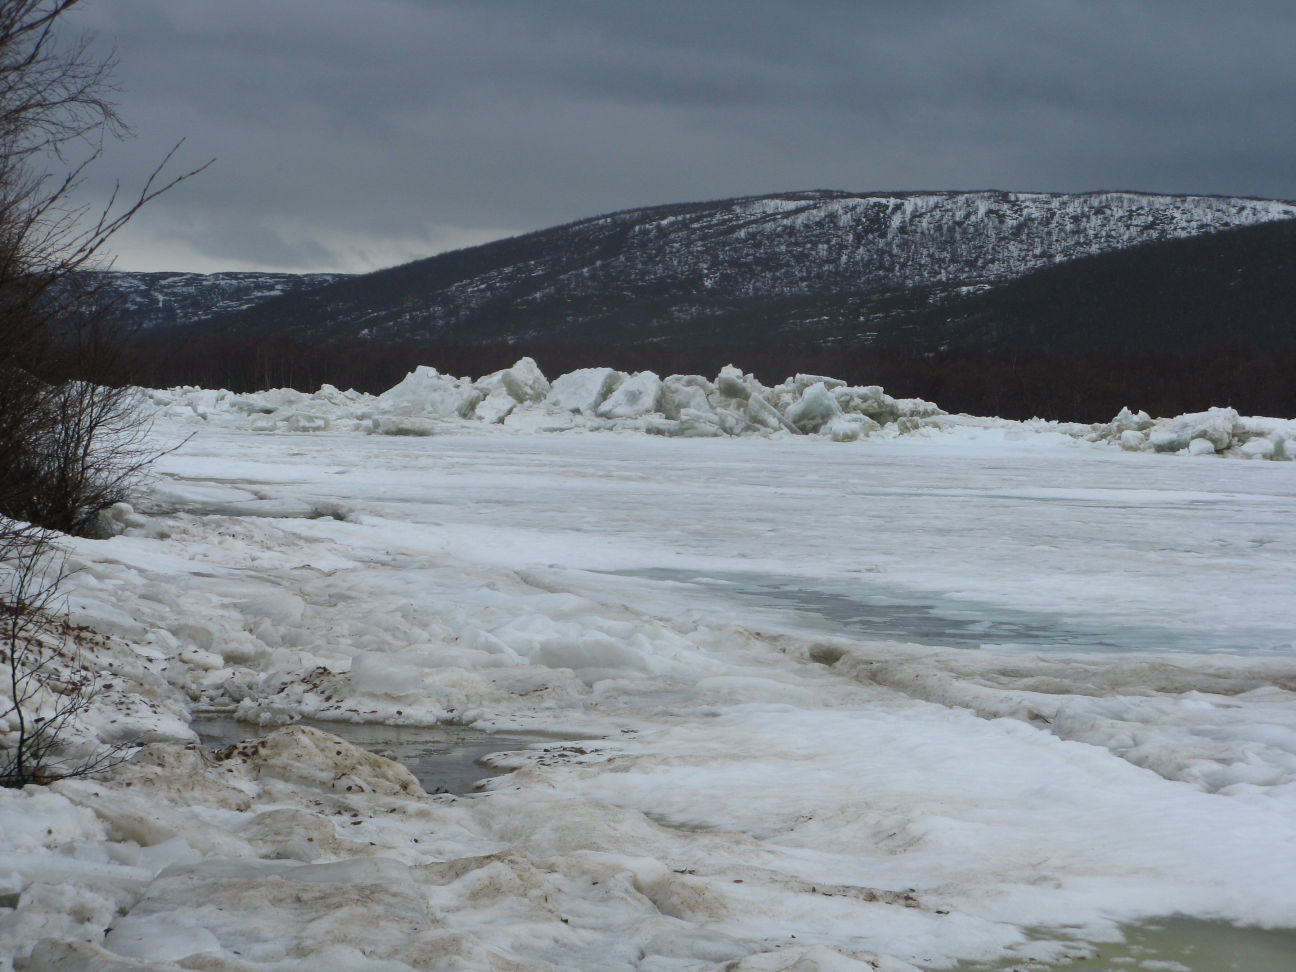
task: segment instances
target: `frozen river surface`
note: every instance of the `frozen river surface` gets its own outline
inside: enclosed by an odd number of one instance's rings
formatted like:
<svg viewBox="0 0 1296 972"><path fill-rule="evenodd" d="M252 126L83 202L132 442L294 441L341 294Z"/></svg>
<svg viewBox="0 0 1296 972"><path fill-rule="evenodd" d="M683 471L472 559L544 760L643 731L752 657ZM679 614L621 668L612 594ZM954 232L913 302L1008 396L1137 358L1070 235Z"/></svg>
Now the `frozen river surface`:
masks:
<svg viewBox="0 0 1296 972"><path fill-rule="evenodd" d="M1167 928L1254 927L1261 954L1285 949L1296 908L1296 465L1125 453L1053 435L975 428L845 444L806 438L679 441L632 434L460 434L418 438L204 431L165 459L141 520L116 539L77 545L72 612L136 653L119 668L150 704L112 717L161 741L110 780L4 797L3 821L39 809L59 841L11 838L0 876L28 889L28 906L0 924L33 969L102 953L192 968L970 969L1081 961L1124 947L1121 968L1201 968L1167 936L1117 945L1142 923L1179 915ZM183 745L190 711L272 726L300 721L553 734L529 748L505 736L482 793L426 795L396 767L317 730L285 729L215 761ZM66 873L41 909L29 875L55 858Z"/></svg>

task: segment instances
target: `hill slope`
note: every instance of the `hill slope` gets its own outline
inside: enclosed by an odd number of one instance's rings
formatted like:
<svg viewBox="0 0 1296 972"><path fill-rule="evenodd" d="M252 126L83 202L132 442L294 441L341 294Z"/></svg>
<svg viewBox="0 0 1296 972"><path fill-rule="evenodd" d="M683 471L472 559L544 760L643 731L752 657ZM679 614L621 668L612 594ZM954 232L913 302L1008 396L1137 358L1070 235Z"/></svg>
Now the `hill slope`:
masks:
<svg viewBox="0 0 1296 972"><path fill-rule="evenodd" d="M333 283L348 275L334 273L300 274L268 272L223 272L207 274L183 272L102 271L89 274L92 284L103 287L110 296L116 313L138 331L146 332L161 328L192 325L213 316L235 313L275 297Z"/></svg>
<svg viewBox="0 0 1296 972"><path fill-rule="evenodd" d="M1253 199L1104 192L1074 195L996 192L857 194L817 191L630 210L439 256L271 299L211 321L223 333L290 333L299 337L362 336L381 340L438 338L464 341L570 339L623 343L678 341L729 343L793 338L812 342L875 341L891 338L896 317L927 320L930 309L1057 263L1147 243L1296 217L1296 204Z"/></svg>

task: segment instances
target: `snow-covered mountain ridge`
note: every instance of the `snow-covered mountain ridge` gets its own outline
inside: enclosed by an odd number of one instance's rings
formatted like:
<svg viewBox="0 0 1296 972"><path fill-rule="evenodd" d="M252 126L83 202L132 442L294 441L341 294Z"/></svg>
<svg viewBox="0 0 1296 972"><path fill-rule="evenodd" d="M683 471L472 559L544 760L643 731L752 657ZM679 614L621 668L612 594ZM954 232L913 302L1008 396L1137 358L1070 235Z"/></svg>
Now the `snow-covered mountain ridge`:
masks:
<svg viewBox="0 0 1296 972"><path fill-rule="evenodd" d="M986 191L859 195L839 193L805 193L737 200L721 209L689 215L656 217L651 209L606 217L611 222L633 222L631 251L660 251L663 276L689 272L722 273L745 260L757 272L764 260L794 261L787 244L795 243L823 268L823 274L857 282L872 280L882 285L992 282L1017 276L1043 265L1146 242L1181 237L1296 216L1295 204L1268 200L1199 196L1174 196L1121 192L1063 194Z"/></svg>
<svg viewBox="0 0 1296 972"><path fill-rule="evenodd" d="M1293 218L1296 204L1258 199L1111 192L1060 194L991 191L865 194L813 191L629 210L446 254L273 300L225 318L222 326L237 332L289 331L302 336L359 335L375 338L445 338L468 341L549 338L608 341L677 340L721 343L793 335L827 341L885 336L896 312L923 308L1060 262L1134 246Z"/></svg>
<svg viewBox="0 0 1296 972"><path fill-rule="evenodd" d="M262 290L221 299L176 322L211 319L213 327L232 334L292 333L300 337L359 336L377 339L523 340L536 338L624 343L664 340L726 344L792 337L822 341L886 340L904 327L902 319L1057 264L1134 247L1289 220L1296 215L1294 203L1246 198L1113 192L1066 194L990 191L859 194L835 191L811 191L628 210L437 256L377 272L325 282L275 275ZM130 299L142 308L155 299L141 287ZM175 299L159 290L158 302L180 309ZM173 292L190 283L161 280Z"/></svg>

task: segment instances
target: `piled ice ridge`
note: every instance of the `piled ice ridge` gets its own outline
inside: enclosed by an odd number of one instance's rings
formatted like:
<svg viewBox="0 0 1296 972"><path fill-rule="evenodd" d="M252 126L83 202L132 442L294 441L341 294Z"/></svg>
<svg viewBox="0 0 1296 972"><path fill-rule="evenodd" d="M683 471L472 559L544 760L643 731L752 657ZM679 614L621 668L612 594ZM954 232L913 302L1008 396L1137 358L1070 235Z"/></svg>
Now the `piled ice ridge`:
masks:
<svg viewBox="0 0 1296 972"><path fill-rule="evenodd" d="M1239 416L1235 409L1221 407L1161 420L1126 408L1107 424L1018 422L948 414L933 403L916 398L895 399L877 385L853 386L833 377L799 374L771 387L730 364L712 380L700 375L672 375L663 379L649 370L629 374L609 368L583 368L549 381L532 358L524 357L511 367L475 380L442 374L432 367L420 366L378 397L326 385L312 395L286 388L247 394L187 387L145 392L161 415L196 423L266 432L357 431L396 436L427 436L461 427L495 427L520 433L580 430L635 432L671 437L712 437L814 435L844 443L877 434L892 435L972 425L1055 432L1128 450L1286 460L1296 459L1296 420Z"/></svg>
<svg viewBox="0 0 1296 972"><path fill-rule="evenodd" d="M943 412L934 404L916 399L895 400L877 386L848 387L842 380L801 374L770 388L731 365L723 369L714 381L699 375L671 375L664 379L650 371L628 374L608 368L582 368L548 381L533 359L526 356L511 367L475 380L444 375L429 366L420 366L384 394L373 396L326 385L312 395L285 388L243 395L188 387L148 391L148 398L167 416L263 431L363 431L391 435L429 435L461 421L519 431L603 430L643 432L670 437L818 434L846 442L885 428L909 432Z"/></svg>
<svg viewBox="0 0 1296 972"><path fill-rule="evenodd" d="M1111 441L1128 451L1150 451L1196 455L1212 455L1221 454L1248 458L1296 460L1296 421L1261 417L1241 417L1235 409L1215 407L1203 412L1189 413L1167 419L1152 419L1144 412L1133 413L1126 407L1109 423L1097 425L1087 437L1094 441Z"/></svg>

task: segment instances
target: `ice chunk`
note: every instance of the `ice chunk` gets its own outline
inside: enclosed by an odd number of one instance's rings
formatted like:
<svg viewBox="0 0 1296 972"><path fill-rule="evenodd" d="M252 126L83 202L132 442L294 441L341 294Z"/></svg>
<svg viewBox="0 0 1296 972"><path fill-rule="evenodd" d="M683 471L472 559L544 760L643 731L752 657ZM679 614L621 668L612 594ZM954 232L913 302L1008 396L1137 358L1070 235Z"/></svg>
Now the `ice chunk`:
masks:
<svg viewBox="0 0 1296 972"><path fill-rule="evenodd" d="M626 378L624 374L609 368L585 368L564 374L555 380L545 400L547 404L572 412L593 413L613 391L617 389Z"/></svg>
<svg viewBox="0 0 1296 972"><path fill-rule="evenodd" d="M428 419L415 417L386 415L374 417L371 421L371 428L374 433L393 436L429 436L435 433L435 423Z"/></svg>
<svg viewBox="0 0 1296 972"><path fill-rule="evenodd" d="M1239 448L1243 456L1250 458L1270 459L1274 458L1276 450L1275 443L1266 438L1259 437L1248 440Z"/></svg>
<svg viewBox="0 0 1296 972"><path fill-rule="evenodd" d="M844 413L865 415L882 424L895 420L900 417L900 412L894 399L884 393L880 386L868 386L846 387L840 385L836 387L825 385L832 390L833 396Z"/></svg>
<svg viewBox="0 0 1296 972"><path fill-rule="evenodd" d="M642 639L624 639L610 636L598 631L585 631L573 636L546 638L532 650L531 661L535 664L553 668L568 668L583 674L595 673L591 680L611 673L642 672L652 671L649 659L639 643Z"/></svg>
<svg viewBox="0 0 1296 972"><path fill-rule="evenodd" d="M746 410L747 416L753 425L773 431L784 430L792 432L799 431L759 394L753 392L747 401Z"/></svg>
<svg viewBox="0 0 1296 972"><path fill-rule="evenodd" d="M714 414L721 428L727 435L734 436L741 435L751 430L750 424L743 415L732 409L722 408L716 410Z"/></svg>
<svg viewBox="0 0 1296 972"><path fill-rule="evenodd" d="M402 416L425 416L443 418L469 416L483 395L466 380L442 375L433 367L419 366L397 385L378 397L376 404L385 413ZM388 432L384 434L411 434Z"/></svg>
<svg viewBox="0 0 1296 972"><path fill-rule="evenodd" d="M279 624L298 624L302 622L306 607L305 599L297 595L285 592L279 592L274 594L243 600L240 604L243 615L247 618L263 618ZM206 647L211 648L210 634Z"/></svg>
<svg viewBox="0 0 1296 972"><path fill-rule="evenodd" d="M1152 427L1154 423L1147 412L1141 410L1135 414L1127 407L1123 407L1119 413L1113 418L1109 424L1113 432L1120 433L1129 430L1143 432Z"/></svg>
<svg viewBox="0 0 1296 972"><path fill-rule="evenodd" d="M475 414L478 419L489 424L501 424L520 402L510 394L502 390L490 393L476 408Z"/></svg>
<svg viewBox="0 0 1296 972"><path fill-rule="evenodd" d="M497 393L502 393L507 394L504 388L502 379L503 371L497 371L479 378L473 382L473 387L477 389L483 396L488 397L492 394Z"/></svg>
<svg viewBox="0 0 1296 972"><path fill-rule="evenodd" d="M137 529L147 526L147 522L144 517L136 514L132 506L125 502L118 502L98 514L98 529L102 536L114 536L119 535L130 529Z"/></svg>
<svg viewBox="0 0 1296 972"><path fill-rule="evenodd" d="M840 417L829 422L824 429L833 441L840 442L856 441L860 438L861 430L860 424L850 421L845 417Z"/></svg>
<svg viewBox="0 0 1296 972"><path fill-rule="evenodd" d="M10 795L8 799L0 800L0 832L3 836L5 851L11 852L71 846L71 841L104 837L103 823L90 809L77 806L64 797L47 790L28 789L22 796ZM0 866L0 877L6 870Z"/></svg>
<svg viewBox="0 0 1296 972"><path fill-rule="evenodd" d="M932 402L917 398L893 399L894 406L901 418L913 418L922 419L931 418L946 413L939 406Z"/></svg>
<svg viewBox="0 0 1296 972"><path fill-rule="evenodd" d="M595 410L600 417L616 419L638 418L658 410L662 391L662 380L652 371L644 371L636 374L621 383L618 388Z"/></svg>
<svg viewBox="0 0 1296 972"><path fill-rule="evenodd" d="M358 748L329 733L305 726L290 726L271 733L257 748L251 758L258 766L260 777L273 776L289 782L317 786L336 791L354 792L363 791L391 794L422 792L415 777L401 764Z"/></svg>
<svg viewBox="0 0 1296 972"><path fill-rule="evenodd" d="M896 401L889 395L883 394L880 398L866 403L862 409L865 415L881 424L886 424L897 420L903 415ZM930 403L913 400L920 403L920 410L929 414L939 414L940 410Z"/></svg>
<svg viewBox="0 0 1296 972"><path fill-rule="evenodd" d="M1120 433L1118 441L1121 448L1127 451L1141 451L1147 446L1148 442L1146 434L1142 431L1130 428L1128 428Z"/></svg>
<svg viewBox="0 0 1296 972"><path fill-rule="evenodd" d="M718 413L708 410L684 409L679 420L679 435L686 437L714 437L732 434L727 428L733 426L730 422L728 427Z"/></svg>
<svg viewBox="0 0 1296 972"><path fill-rule="evenodd" d="M510 368L499 373L503 389L518 402L540 402L550 393L551 386L534 360L529 357L523 357Z"/></svg>
<svg viewBox="0 0 1296 972"><path fill-rule="evenodd" d="M527 404L516 407L506 416L503 422L504 427L514 431L532 433L566 431L576 428L580 423L582 417L575 413L553 407L546 402L540 405Z"/></svg>
<svg viewBox="0 0 1296 972"><path fill-rule="evenodd" d="M422 693L422 669L403 661L383 654L367 652L356 656L353 660L350 675L351 686L358 692L370 695L384 695L399 698Z"/></svg>
<svg viewBox="0 0 1296 972"><path fill-rule="evenodd" d="M802 432L816 432L832 420L842 415L842 411L832 392L822 381L812 385L805 390L800 399L788 408L786 415L787 420Z"/></svg>
<svg viewBox="0 0 1296 972"><path fill-rule="evenodd" d="M1240 419L1235 409L1215 407L1204 412L1184 414L1174 418L1152 430L1149 435L1149 441L1157 452L1175 452L1187 448L1194 439L1206 439L1212 446L1212 451L1219 451L1229 448Z"/></svg>
<svg viewBox="0 0 1296 972"><path fill-rule="evenodd" d="M197 390L186 397L189 405L193 412L200 415L205 415L217 409L221 396L221 392L216 390Z"/></svg>
<svg viewBox="0 0 1296 972"><path fill-rule="evenodd" d="M753 393L762 393L767 390L751 374L745 374L739 369L732 365L727 365L720 371L715 383L716 392L721 397L740 401L744 401Z"/></svg>
<svg viewBox="0 0 1296 972"><path fill-rule="evenodd" d="M220 951L220 943L214 934L204 928L179 924L172 915L152 915L139 917L127 916L115 920L104 941L106 948L122 956L155 961L171 961L202 953Z"/></svg>
<svg viewBox="0 0 1296 972"><path fill-rule="evenodd" d="M230 399L229 404L230 408L235 411L250 414L265 414L275 412L275 406L268 404L259 396L241 396Z"/></svg>
<svg viewBox="0 0 1296 972"><path fill-rule="evenodd" d="M322 416L305 412L292 412L286 418L283 423L289 431L298 432L314 432L327 430L330 425L329 420Z"/></svg>
<svg viewBox="0 0 1296 972"><path fill-rule="evenodd" d="M731 434L722 423L721 417L715 411L684 408L676 420L667 419L652 421L646 426L646 431L652 434L673 437L721 437Z"/></svg>
<svg viewBox="0 0 1296 972"><path fill-rule="evenodd" d="M343 408L349 408L369 396L354 390L342 391L332 384L326 383L321 386L319 390L311 395L312 400Z"/></svg>
<svg viewBox="0 0 1296 972"><path fill-rule="evenodd" d="M790 380L791 385L801 393L818 384L823 384L829 391L846 387L846 381L828 376L812 375L799 373Z"/></svg>
<svg viewBox="0 0 1296 972"><path fill-rule="evenodd" d="M1205 437L1191 439L1186 449L1190 455L1213 455L1216 451L1216 447L1214 443Z"/></svg>
<svg viewBox="0 0 1296 972"><path fill-rule="evenodd" d="M705 378L699 375L672 375L663 380L660 409L667 418L678 420L685 409L690 409L701 412L712 412L708 397L715 390L715 386Z"/></svg>
<svg viewBox="0 0 1296 972"><path fill-rule="evenodd" d="M282 408L295 408L308 400L309 396L304 393L291 388L276 388L257 393L253 396L249 396L260 400L273 411Z"/></svg>

